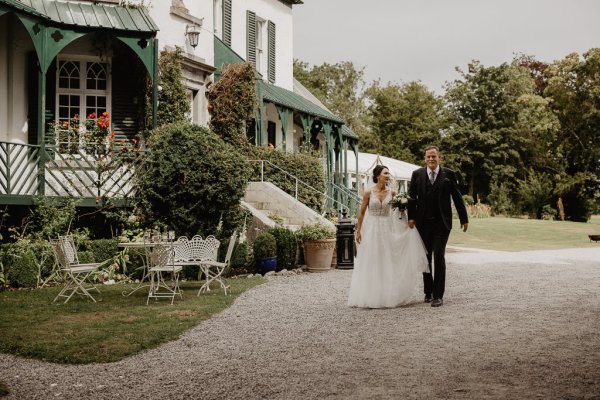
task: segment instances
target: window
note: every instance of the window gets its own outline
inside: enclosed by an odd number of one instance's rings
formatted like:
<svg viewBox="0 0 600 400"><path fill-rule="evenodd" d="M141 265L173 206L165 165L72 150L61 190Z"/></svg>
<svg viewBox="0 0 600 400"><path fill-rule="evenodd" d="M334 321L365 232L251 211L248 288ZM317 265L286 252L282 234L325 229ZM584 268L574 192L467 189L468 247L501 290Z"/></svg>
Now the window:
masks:
<svg viewBox="0 0 600 400"><path fill-rule="evenodd" d="M55 140L60 148L69 152L75 152L79 146L81 139L79 132L87 116L93 114L97 117L107 110L110 114L110 91L109 64L95 60L65 59L58 58L57 62L56 117L57 130Z"/></svg>
<svg viewBox="0 0 600 400"><path fill-rule="evenodd" d="M213 0L213 19L214 35L223 40L223 0Z"/></svg>
<svg viewBox="0 0 600 400"><path fill-rule="evenodd" d="M266 74L265 68L267 64L266 59L267 52L265 48L264 37L265 39L265 28L266 24L264 20L257 18L256 21L256 70L264 76Z"/></svg>
<svg viewBox="0 0 600 400"><path fill-rule="evenodd" d="M259 17L258 18L254 12L247 10L247 60L255 65L256 70L264 77L267 77L269 82L275 83L275 65L276 59L275 55L276 49L276 25L272 21L268 21Z"/></svg>

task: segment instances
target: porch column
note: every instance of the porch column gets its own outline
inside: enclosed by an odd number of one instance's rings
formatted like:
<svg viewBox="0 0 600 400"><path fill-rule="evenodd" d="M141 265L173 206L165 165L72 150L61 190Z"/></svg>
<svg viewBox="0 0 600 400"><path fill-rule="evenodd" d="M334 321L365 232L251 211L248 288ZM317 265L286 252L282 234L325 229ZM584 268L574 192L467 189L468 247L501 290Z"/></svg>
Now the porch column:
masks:
<svg viewBox="0 0 600 400"><path fill-rule="evenodd" d="M283 146L283 151L286 151L287 136L289 120L292 115L293 111L287 108L283 107L279 105L275 105L280 119L282 124Z"/></svg>
<svg viewBox="0 0 600 400"><path fill-rule="evenodd" d="M307 114L300 114L300 118L303 125L304 136L306 149L310 152L311 148L311 141L310 143L311 136L310 129L314 120L313 117Z"/></svg>

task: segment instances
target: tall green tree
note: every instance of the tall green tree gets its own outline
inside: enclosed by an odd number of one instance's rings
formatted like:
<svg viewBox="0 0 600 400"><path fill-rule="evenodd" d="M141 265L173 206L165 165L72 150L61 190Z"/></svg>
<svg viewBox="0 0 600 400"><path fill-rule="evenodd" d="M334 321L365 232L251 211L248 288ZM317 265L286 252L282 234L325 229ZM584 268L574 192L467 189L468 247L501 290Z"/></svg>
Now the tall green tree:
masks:
<svg viewBox="0 0 600 400"><path fill-rule="evenodd" d="M486 201L492 187L503 187L515 201L518 194L517 188L518 180L526 178L529 166L538 156L547 157L545 144L551 143L557 128L556 120L548 108L548 103L534 92L536 87L528 69L515 64L503 64L499 66L486 67L474 60L469 66L467 72L459 71L462 77L446 86L445 102L449 120L448 128L444 133L444 148L447 155L447 163L462 172L466 183L466 192L477 200Z"/></svg>
<svg viewBox="0 0 600 400"><path fill-rule="evenodd" d="M441 138L440 133L443 123L442 111L443 107L443 101L420 82L411 82L404 84L390 84L382 87L379 82L375 82L366 92L370 101L369 112L372 135L377 137L377 147L375 152L390 157L413 163L421 163L423 156L423 150L426 145L439 143Z"/></svg>
<svg viewBox="0 0 600 400"><path fill-rule="evenodd" d="M567 218L576 221L587 221L592 213L599 210L600 188L600 48L594 48L583 54L583 59L576 52L551 64L545 72L548 79L548 85L544 93L551 101L551 107L560 122L560 128L554 145L564 162L564 172L560 177L557 189L563 203Z"/></svg>

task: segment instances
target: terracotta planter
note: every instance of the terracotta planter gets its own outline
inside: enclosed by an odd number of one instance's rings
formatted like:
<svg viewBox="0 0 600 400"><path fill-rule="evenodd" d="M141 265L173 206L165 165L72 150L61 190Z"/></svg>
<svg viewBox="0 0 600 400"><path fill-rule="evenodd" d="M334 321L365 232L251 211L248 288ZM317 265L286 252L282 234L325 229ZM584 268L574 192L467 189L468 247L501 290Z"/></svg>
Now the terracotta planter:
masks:
<svg viewBox="0 0 600 400"><path fill-rule="evenodd" d="M328 271L331 269L332 259L336 243L336 239L322 239L324 240L307 241L303 242L304 254L305 261L309 271L312 272L319 272Z"/></svg>

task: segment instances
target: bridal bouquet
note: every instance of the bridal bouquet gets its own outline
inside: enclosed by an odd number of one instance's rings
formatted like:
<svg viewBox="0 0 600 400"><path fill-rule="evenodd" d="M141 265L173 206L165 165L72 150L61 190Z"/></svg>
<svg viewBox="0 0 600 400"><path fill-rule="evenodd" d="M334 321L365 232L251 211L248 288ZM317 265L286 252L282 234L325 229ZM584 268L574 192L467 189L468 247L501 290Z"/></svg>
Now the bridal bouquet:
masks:
<svg viewBox="0 0 600 400"><path fill-rule="evenodd" d="M400 217L402 220L402 215L404 211L405 211L408 205L412 200L406 193L402 192L398 194L390 201L390 203L392 208L397 208L400 212Z"/></svg>

